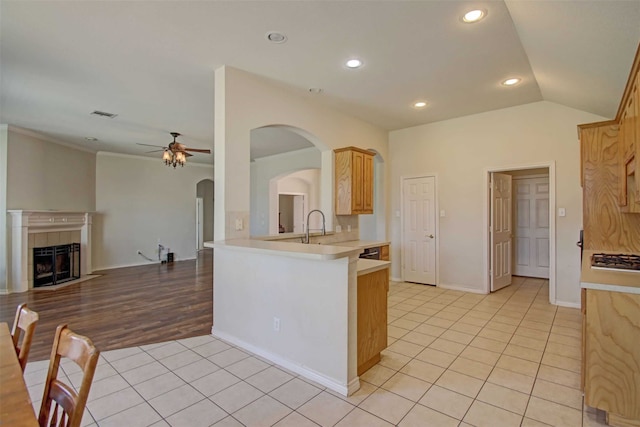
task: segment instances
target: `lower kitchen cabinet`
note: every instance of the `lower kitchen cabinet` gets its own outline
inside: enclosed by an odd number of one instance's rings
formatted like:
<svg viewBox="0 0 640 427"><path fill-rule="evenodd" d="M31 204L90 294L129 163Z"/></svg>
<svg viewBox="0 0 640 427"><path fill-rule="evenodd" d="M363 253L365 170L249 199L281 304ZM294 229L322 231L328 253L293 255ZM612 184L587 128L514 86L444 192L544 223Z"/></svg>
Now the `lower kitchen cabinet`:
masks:
<svg viewBox="0 0 640 427"><path fill-rule="evenodd" d="M384 245L380 246L380 260L390 261L389 249L389 245Z"/></svg>
<svg viewBox="0 0 640 427"><path fill-rule="evenodd" d="M585 404L606 411L609 424L613 426L640 426L640 294L590 289L583 289L583 373Z"/></svg>
<svg viewBox="0 0 640 427"><path fill-rule="evenodd" d="M359 376L380 361L380 352L387 347L387 296L389 288L389 269L380 270L358 276L357 281L357 354L357 373Z"/></svg>

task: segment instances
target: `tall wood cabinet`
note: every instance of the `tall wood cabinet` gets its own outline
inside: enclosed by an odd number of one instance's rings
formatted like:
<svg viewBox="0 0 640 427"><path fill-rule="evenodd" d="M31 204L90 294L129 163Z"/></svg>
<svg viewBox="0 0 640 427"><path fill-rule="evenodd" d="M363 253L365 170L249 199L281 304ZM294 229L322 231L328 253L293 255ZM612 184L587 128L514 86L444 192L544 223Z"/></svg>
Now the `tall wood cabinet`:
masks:
<svg viewBox="0 0 640 427"><path fill-rule="evenodd" d="M373 171L374 153L369 151L354 147L348 147L335 150L336 180L336 215L373 214Z"/></svg>
<svg viewBox="0 0 640 427"><path fill-rule="evenodd" d="M639 62L637 57L619 109L619 164L618 201L622 211L632 213L640 213L640 85Z"/></svg>

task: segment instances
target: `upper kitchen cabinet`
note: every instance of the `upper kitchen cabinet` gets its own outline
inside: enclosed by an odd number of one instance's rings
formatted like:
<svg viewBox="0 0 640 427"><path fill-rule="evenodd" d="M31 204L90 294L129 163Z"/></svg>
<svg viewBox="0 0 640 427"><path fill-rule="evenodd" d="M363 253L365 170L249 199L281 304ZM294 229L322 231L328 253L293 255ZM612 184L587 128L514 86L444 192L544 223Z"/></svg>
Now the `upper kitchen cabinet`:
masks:
<svg viewBox="0 0 640 427"><path fill-rule="evenodd" d="M335 150L336 192L336 215L373 214L373 165L375 153L355 147L347 147Z"/></svg>
<svg viewBox="0 0 640 427"><path fill-rule="evenodd" d="M640 213L640 76L639 72L640 64L640 59L637 54L633 68L623 96L618 115L620 128L619 134L618 183L618 200L622 212L629 212Z"/></svg>

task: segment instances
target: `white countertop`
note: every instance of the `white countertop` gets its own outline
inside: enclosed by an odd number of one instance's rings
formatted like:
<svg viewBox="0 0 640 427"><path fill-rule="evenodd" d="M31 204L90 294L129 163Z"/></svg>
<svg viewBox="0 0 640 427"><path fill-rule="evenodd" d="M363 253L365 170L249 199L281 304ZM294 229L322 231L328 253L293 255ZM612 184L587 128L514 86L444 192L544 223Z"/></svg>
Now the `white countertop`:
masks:
<svg viewBox="0 0 640 427"><path fill-rule="evenodd" d="M389 242L381 241L357 240L349 241L334 243L330 243L335 246L352 247L356 247L361 249L365 249L374 247L378 247L386 245L389 245Z"/></svg>
<svg viewBox="0 0 640 427"><path fill-rule="evenodd" d="M591 267L591 256L595 253L620 253L620 251L603 251L585 250L583 254L581 277L581 288L637 294L640 294L640 272L617 270L609 270L595 269Z"/></svg>
<svg viewBox="0 0 640 427"><path fill-rule="evenodd" d="M252 236L249 238L255 240L268 241L273 241L291 239L296 239L306 237L306 233L297 233L290 232L286 233L283 233L271 235L256 236ZM323 236L322 232L313 231L309 233L311 237ZM333 235L336 233L332 231L327 231L324 235Z"/></svg>
<svg viewBox="0 0 640 427"><path fill-rule="evenodd" d="M390 261L384 261L368 259L359 259L357 265L357 275L359 276L375 272L384 269L388 269L390 266Z"/></svg>
<svg viewBox="0 0 640 427"><path fill-rule="evenodd" d="M208 242L204 242L204 247L215 248L224 248L254 252L265 253L271 252L286 256L310 259L325 260L331 260L350 256L357 257L360 252L359 248L337 246L333 245L315 244L306 244L291 242L268 241L249 239L235 239L231 240Z"/></svg>

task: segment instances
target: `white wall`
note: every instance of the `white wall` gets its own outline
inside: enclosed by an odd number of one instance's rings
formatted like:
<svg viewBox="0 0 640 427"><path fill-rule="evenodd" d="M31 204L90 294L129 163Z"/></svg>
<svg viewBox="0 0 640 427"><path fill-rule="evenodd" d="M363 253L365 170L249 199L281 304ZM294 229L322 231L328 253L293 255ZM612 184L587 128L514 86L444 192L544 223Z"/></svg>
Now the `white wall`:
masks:
<svg viewBox="0 0 640 427"><path fill-rule="evenodd" d="M270 211L270 206L276 209L273 203L277 203L277 190L269 188L274 178L293 172L311 168L320 168L322 164L320 151L315 147L262 158L250 163L250 232L251 236L260 236L270 234L269 228L270 220L276 224L275 230L277 235L277 218L271 218Z"/></svg>
<svg viewBox="0 0 640 427"><path fill-rule="evenodd" d="M582 222L582 191L579 180L580 158L576 124L605 120L605 118L549 102L539 102L391 132L389 141L391 180L391 211L401 210L400 184L402 177L420 176L429 173L437 173L438 210L445 210L446 216L439 219L438 241L440 257L438 266L440 284L463 287L481 291L484 287L483 256L485 178L487 169L509 168L536 163L556 162L556 206L566 208L566 217L556 217L557 256L556 297L560 303L579 303L580 252L575 245ZM401 239L400 218L393 216L391 220L392 277L401 277L400 243Z"/></svg>
<svg viewBox="0 0 640 427"><path fill-rule="evenodd" d="M8 288L7 266L8 260L9 237L7 227L6 210L11 209L90 211L95 210L95 154L51 142L32 132L3 124L0 128L0 242L3 242L0 252L0 293L6 293Z"/></svg>
<svg viewBox="0 0 640 427"><path fill-rule="evenodd" d="M229 247L215 247L214 252L216 267L214 271L214 317L213 334L248 350L345 395L353 379L357 385L357 355L355 334L357 330L357 287L356 268L357 258L347 257L324 261L292 257L275 251L245 250ZM274 318L278 318L280 330L274 331Z"/></svg>
<svg viewBox="0 0 640 427"><path fill-rule="evenodd" d="M249 163L250 133L252 129L275 124L294 127L307 133L303 135L322 151L322 182L321 207L327 212L333 210L333 185L325 185L333 180L332 149L350 146L375 149L383 158L387 158L387 132L368 123L327 108L299 94L285 89L253 74L225 66L215 71L215 168L216 220L214 234L216 240L237 237L249 237L249 226L237 232L233 227L236 217L248 222L250 207L250 168ZM333 223L329 214L328 227Z"/></svg>
<svg viewBox="0 0 640 427"><path fill-rule="evenodd" d="M72 148L40 139L35 135L28 132L14 131L10 127L8 138L7 195L7 209L12 209L90 211L95 209L95 176L96 154Z"/></svg>
<svg viewBox="0 0 640 427"><path fill-rule="evenodd" d="M104 153L97 154L96 177L96 214L94 221L93 260L94 270L149 263L137 254L137 249L157 261L158 239L175 254L176 261L195 258L195 201L197 194L197 184L200 180L213 178L213 166L190 163L183 167L169 168L159 159Z"/></svg>

